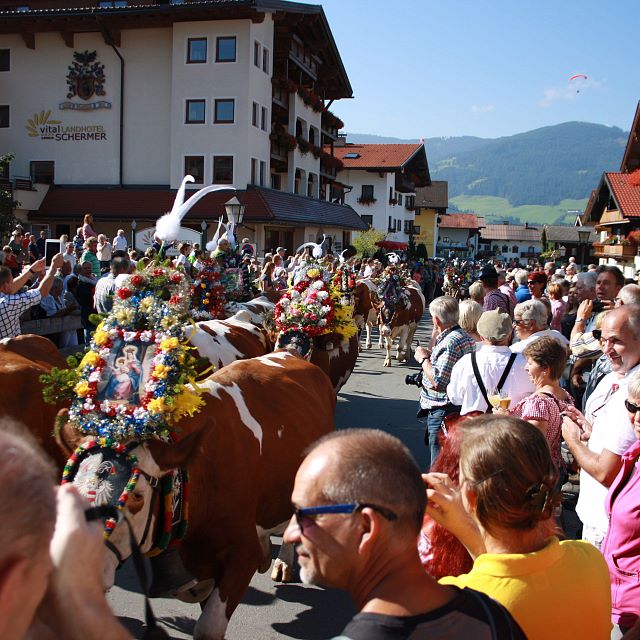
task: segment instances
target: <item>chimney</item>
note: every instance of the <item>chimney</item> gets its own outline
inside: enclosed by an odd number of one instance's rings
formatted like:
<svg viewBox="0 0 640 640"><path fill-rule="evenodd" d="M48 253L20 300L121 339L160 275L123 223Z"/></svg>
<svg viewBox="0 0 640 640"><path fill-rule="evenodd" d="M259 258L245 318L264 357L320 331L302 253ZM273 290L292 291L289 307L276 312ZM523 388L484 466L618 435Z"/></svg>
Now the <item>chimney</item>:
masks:
<svg viewBox="0 0 640 640"><path fill-rule="evenodd" d="M334 143L334 147L345 147L347 144L347 134L345 133L340 133L342 134L338 134L337 139Z"/></svg>
<svg viewBox="0 0 640 640"><path fill-rule="evenodd" d="M529 228L528 223L529 222L525 222L525 229L528 229Z"/></svg>

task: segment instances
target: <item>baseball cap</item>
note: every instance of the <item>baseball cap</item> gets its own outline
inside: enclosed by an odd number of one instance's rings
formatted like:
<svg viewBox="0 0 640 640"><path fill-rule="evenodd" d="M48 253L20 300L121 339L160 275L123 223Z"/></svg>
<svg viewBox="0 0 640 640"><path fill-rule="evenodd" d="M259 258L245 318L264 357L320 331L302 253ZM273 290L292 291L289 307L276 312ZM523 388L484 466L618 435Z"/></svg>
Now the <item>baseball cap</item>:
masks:
<svg viewBox="0 0 640 640"><path fill-rule="evenodd" d="M286 248L279 246L278 248L277 246L276 252L285 251L285 252L287 251Z"/></svg>
<svg viewBox="0 0 640 640"><path fill-rule="evenodd" d="M498 279L498 273L494 266L489 264L483 266L479 278L480 280L487 279Z"/></svg>
<svg viewBox="0 0 640 640"><path fill-rule="evenodd" d="M505 313L501 313L498 308L490 311L485 311L480 317L477 324L477 331L479 335L488 340L502 340L510 334L512 327L512 322L510 316Z"/></svg>

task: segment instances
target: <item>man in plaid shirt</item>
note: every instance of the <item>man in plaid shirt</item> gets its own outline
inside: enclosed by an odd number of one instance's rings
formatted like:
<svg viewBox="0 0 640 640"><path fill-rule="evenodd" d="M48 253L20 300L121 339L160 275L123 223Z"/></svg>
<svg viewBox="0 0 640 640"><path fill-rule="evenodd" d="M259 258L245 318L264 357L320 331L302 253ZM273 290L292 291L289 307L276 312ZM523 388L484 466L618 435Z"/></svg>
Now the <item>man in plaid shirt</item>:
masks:
<svg viewBox="0 0 640 640"><path fill-rule="evenodd" d="M443 296L433 300L428 307L437 333L433 351L418 347L415 352L415 359L422 365L423 379L420 397L421 410L419 416L426 416L427 428L425 435L425 443L428 448L427 470L432 465L440 450L437 438L445 412L445 406L448 402L446 391L454 365L465 355L475 350L476 346L472 337L458 325L459 308L457 299L447 296Z"/></svg>
<svg viewBox="0 0 640 640"><path fill-rule="evenodd" d="M62 265L64 261L62 254L57 254L52 259L50 267L38 287L22 293L18 293L23 286L31 279L45 270L45 259L43 258L35 262L19 276L13 279L10 269L0 265L0 339L14 337L21 334L20 323L20 316L31 307L39 304L42 298L49 294L55 274Z"/></svg>

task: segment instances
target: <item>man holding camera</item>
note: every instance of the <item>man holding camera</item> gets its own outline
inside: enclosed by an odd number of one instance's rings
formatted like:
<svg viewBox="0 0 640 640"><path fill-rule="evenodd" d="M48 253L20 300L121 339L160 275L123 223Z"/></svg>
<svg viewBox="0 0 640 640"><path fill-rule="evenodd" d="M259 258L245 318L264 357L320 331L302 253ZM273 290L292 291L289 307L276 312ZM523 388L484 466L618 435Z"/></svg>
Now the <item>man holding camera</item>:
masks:
<svg viewBox="0 0 640 640"><path fill-rule="evenodd" d="M415 350L415 359L422 367L423 377L420 395L420 405L419 418L426 418L427 429L425 435L425 443L428 449L427 469L431 467L440 450L437 437L445 414L445 407L448 401L446 391L454 365L466 354L475 350L475 340L458 325L459 311L458 300L449 296L441 296L433 300L428 306L433 322L436 336L433 351L420 347Z"/></svg>

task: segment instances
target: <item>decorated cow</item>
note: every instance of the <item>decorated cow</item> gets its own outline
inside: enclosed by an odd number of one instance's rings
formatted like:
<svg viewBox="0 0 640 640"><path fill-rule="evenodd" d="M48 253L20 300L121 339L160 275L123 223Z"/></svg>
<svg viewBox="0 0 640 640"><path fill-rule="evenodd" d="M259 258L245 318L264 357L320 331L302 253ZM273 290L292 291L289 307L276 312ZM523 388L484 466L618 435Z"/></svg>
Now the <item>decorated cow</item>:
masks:
<svg viewBox="0 0 640 640"><path fill-rule="evenodd" d="M398 340L396 359L400 362L408 362L410 355L413 338L425 309L425 303L424 296L415 282L409 278L405 278L393 267L387 267L386 276L378 286L379 301L377 305L377 311L380 336L385 342L386 355L384 362L385 367L391 367L391 350L394 339Z"/></svg>
<svg viewBox="0 0 640 640"><path fill-rule="evenodd" d="M131 523L144 552L152 551L156 540L166 534L152 506L160 501L159 492L163 480L177 468L184 469L189 479L188 521L185 535L178 548L187 569L210 591L194 633L196 639L217 640L223 638L229 619L243 595L255 571L270 566L269 532L282 531L291 514L290 496L296 471L307 447L319 437L333 429L334 392L328 377L315 366L290 352L278 352L257 358L238 361L218 371L200 384L204 405L198 414L179 423L179 432L173 441L131 439L122 451L120 466L131 470L111 475L102 463L112 464L114 443L108 440L97 446L93 435L66 428L61 435L68 445L90 442L88 448L77 450L66 477L72 482L81 471L80 485L102 504L122 505L122 510ZM108 541L118 554L110 554L105 577L107 587L112 584L114 569L130 553L127 527L107 522L113 530ZM273 398L282 400L274 410ZM87 471L95 476L87 480Z"/></svg>

